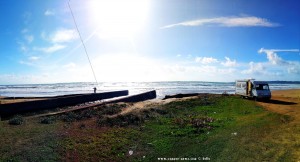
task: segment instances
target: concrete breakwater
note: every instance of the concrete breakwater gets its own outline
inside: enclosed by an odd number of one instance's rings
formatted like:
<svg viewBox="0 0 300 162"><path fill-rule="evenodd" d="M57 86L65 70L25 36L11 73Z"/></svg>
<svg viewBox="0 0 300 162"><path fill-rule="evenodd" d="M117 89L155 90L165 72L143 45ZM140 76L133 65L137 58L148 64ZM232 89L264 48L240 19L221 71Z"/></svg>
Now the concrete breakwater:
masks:
<svg viewBox="0 0 300 162"><path fill-rule="evenodd" d="M96 93L84 94L80 94L61 96L52 97L45 99L33 101L29 101L13 103L5 104L0 104L0 116L7 116L15 114L23 113L33 111L51 109L59 107L71 106L82 103L87 102L106 99L123 96L127 96L129 94L127 89L122 91L116 91L110 92Z"/></svg>
<svg viewBox="0 0 300 162"><path fill-rule="evenodd" d="M110 103L125 102L138 102L147 100L154 99L157 97L156 92L155 90L151 91L150 91L134 95L124 97L110 101L109 101L105 103Z"/></svg>

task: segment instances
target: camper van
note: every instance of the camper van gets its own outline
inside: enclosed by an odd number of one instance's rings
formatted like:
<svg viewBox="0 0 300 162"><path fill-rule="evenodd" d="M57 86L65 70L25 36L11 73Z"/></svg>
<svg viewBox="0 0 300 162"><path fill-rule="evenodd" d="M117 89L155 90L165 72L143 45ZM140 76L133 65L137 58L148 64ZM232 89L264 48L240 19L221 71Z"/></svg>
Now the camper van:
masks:
<svg viewBox="0 0 300 162"><path fill-rule="evenodd" d="M236 80L235 89L235 94L240 95L244 97L249 97L255 99L264 99L268 100L271 98L271 94L268 83L264 81L256 81L253 79L248 79L244 80Z"/></svg>

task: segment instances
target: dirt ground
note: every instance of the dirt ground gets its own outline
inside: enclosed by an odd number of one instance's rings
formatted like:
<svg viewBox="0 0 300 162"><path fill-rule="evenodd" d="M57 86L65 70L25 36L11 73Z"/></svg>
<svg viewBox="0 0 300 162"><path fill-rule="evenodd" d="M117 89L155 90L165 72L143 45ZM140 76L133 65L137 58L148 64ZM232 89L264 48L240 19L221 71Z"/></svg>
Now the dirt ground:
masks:
<svg viewBox="0 0 300 162"><path fill-rule="evenodd" d="M291 90L282 90L272 91L272 97L270 101L266 102L263 102L261 101L257 103L262 106L266 109L270 111L286 115L293 117L293 122L300 123L300 89L295 89Z"/></svg>
<svg viewBox="0 0 300 162"><path fill-rule="evenodd" d="M134 103L131 105L130 105L124 109L123 109L121 113L112 116L120 115L123 115L132 112L138 112L146 109L158 107L159 105L163 105L174 101L180 101L187 100L193 98L197 98L197 96L192 96L194 97L175 98L170 98L165 100L157 99L156 99L145 101Z"/></svg>

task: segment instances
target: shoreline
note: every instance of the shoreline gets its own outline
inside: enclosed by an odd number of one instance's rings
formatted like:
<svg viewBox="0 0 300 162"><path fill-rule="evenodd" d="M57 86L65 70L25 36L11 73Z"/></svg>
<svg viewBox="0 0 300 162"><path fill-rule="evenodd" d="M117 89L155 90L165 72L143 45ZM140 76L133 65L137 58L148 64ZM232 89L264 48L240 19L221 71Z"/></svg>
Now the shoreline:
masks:
<svg viewBox="0 0 300 162"><path fill-rule="evenodd" d="M1 96L0 94L0 101L2 104L9 103L21 102L28 101L38 100L50 98L56 97L58 96L49 97L15 97L15 100L14 97L5 96ZM271 90L272 94L272 98L275 94L275 96L284 96L297 97L297 94L300 94L300 87L299 89L295 88L291 89L279 89ZM185 98L191 96L195 96L195 94L223 94L221 93L212 93L203 92L199 93L178 93L170 95L166 95L162 98L157 97L155 100L163 100L170 99L167 97L174 96L183 96L181 97L173 97L176 98ZM227 93L231 95L235 95L234 91L233 93ZM59 96L61 95L57 95ZM62 96L64 96L63 94Z"/></svg>
<svg viewBox="0 0 300 162"><path fill-rule="evenodd" d="M195 82L188 81L178 82L174 82L111 82L99 83L98 85L83 83L63 83L43 85L23 85L0 86L0 96L17 97L51 97L59 95L76 94L92 93L95 86L96 86L99 92L113 91L118 90L129 90L131 95L153 90L157 90L158 94L158 98L162 98L168 95L173 95L181 93L185 94L190 93L206 93L221 94L225 91L230 94L235 94L235 86L234 82L215 82L193 81ZM271 81L269 85L271 90L294 89L300 89L300 82L291 82Z"/></svg>

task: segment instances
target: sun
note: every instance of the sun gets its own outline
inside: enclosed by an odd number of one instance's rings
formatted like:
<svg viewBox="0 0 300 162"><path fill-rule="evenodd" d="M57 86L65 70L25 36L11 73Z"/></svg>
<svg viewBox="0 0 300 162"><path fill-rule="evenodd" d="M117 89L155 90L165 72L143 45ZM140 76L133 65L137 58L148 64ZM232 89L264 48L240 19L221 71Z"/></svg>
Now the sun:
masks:
<svg viewBox="0 0 300 162"><path fill-rule="evenodd" d="M100 37L108 38L115 37L130 37L134 35L142 28L145 23L147 16L148 9L149 7L148 0L92 0L88 2L89 18L98 28L98 33Z"/></svg>

